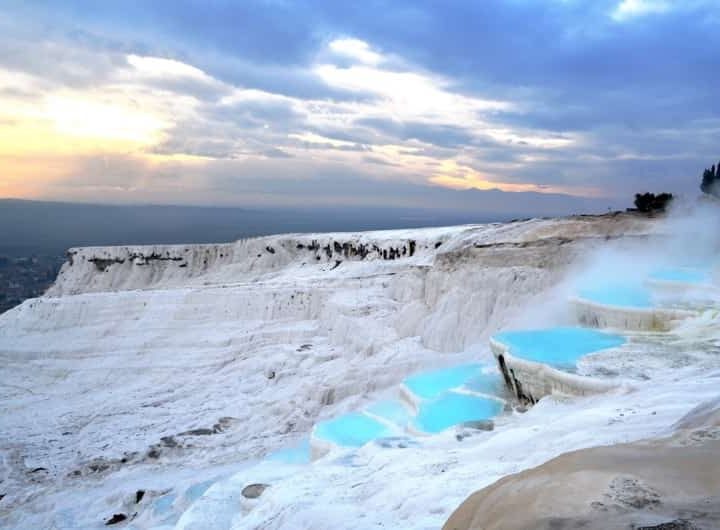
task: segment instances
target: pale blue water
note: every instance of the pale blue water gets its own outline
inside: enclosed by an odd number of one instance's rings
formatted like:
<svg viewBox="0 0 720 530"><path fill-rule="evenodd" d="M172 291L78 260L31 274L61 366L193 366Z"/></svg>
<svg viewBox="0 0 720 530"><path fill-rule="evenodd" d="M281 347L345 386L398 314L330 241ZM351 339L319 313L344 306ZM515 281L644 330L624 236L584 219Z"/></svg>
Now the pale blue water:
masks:
<svg viewBox="0 0 720 530"><path fill-rule="evenodd" d="M417 427L426 433L438 433L452 426L468 421L492 418L500 412L502 405L499 401L455 392L446 392L436 399L422 403L416 421Z"/></svg>
<svg viewBox="0 0 720 530"><path fill-rule="evenodd" d="M269 460L278 461L290 464L305 464L310 462L310 453L311 455L309 439L303 438L297 445L279 450L269 454L267 457Z"/></svg>
<svg viewBox="0 0 720 530"><path fill-rule="evenodd" d="M600 304L624 307L644 308L653 307L650 291L639 286L612 284L585 288L580 291L580 297Z"/></svg>
<svg viewBox="0 0 720 530"><path fill-rule="evenodd" d="M498 372L488 373L479 372L466 381L463 387L472 391L487 394L498 395L502 390L503 384L503 380Z"/></svg>
<svg viewBox="0 0 720 530"><path fill-rule="evenodd" d="M195 484L187 489L185 493L185 496L188 501L193 502L200 498L215 481L216 480L210 480Z"/></svg>
<svg viewBox="0 0 720 530"><path fill-rule="evenodd" d="M626 341L622 336L587 328L571 327L558 327L538 330L509 331L496 334L493 338L504 345L508 346L512 355L529 360L545 363L558 368L574 368L578 359L584 355L597 351L622 345Z"/></svg>
<svg viewBox="0 0 720 530"><path fill-rule="evenodd" d="M153 506L153 512L156 516L165 515L171 512L173 503L175 502L176 496L175 494L167 494L161 497L160 497L154 501Z"/></svg>
<svg viewBox="0 0 720 530"><path fill-rule="evenodd" d="M460 387L467 382L481 375L481 364L471 363L422 373L408 377L404 381L405 386L414 394L420 398L425 399L432 399L451 389Z"/></svg>
<svg viewBox="0 0 720 530"><path fill-rule="evenodd" d="M382 418L402 428L406 426L410 420L410 411L399 400L386 400L384 401L377 402L367 407L365 410L369 413Z"/></svg>
<svg viewBox="0 0 720 530"><path fill-rule="evenodd" d="M706 283L710 281L710 276L708 272L700 269L684 268L665 268L663 269L658 269L650 274L650 278L655 280L681 282L686 283Z"/></svg>
<svg viewBox="0 0 720 530"><path fill-rule="evenodd" d="M57 525L58 530L69 530L78 528L76 520L75 512L71 509L61 509L56 512L55 522Z"/></svg>
<svg viewBox="0 0 720 530"><path fill-rule="evenodd" d="M353 451L354 452L342 454L331 461L336 464L346 467L356 468L365 466L367 463L357 458L357 453Z"/></svg>
<svg viewBox="0 0 720 530"><path fill-rule="evenodd" d="M329 441L341 446L359 447L374 439L394 434L388 427L364 414L356 413L349 413L337 418L318 423L315 427L315 436L322 439Z"/></svg>

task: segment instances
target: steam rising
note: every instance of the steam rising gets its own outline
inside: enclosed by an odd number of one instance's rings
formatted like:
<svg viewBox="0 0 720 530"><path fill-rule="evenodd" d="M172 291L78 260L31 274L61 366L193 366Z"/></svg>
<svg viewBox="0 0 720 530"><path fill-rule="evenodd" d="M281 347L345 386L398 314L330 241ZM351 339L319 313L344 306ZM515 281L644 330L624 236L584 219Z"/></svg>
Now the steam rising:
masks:
<svg viewBox="0 0 720 530"><path fill-rule="evenodd" d="M572 297L599 296L598 302L612 305L643 307L642 297L648 296L650 305L682 307L704 305L709 301L720 298L720 294L711 282L717 275L715 270L720 254L720 202L704 197L693 200L674 200L670 209L656 224L651 233L635 236L627 234L617 241L589 242L587 254L576 260L565 280L549 292L544 293L510 324L510 328L535 328L548 326L577 324L576 314L566 301ZM661 289L671 283L683 284L683 290ZM697 281L704 277L708 281ZM613 297L618 299L613 305Z"/></svg>

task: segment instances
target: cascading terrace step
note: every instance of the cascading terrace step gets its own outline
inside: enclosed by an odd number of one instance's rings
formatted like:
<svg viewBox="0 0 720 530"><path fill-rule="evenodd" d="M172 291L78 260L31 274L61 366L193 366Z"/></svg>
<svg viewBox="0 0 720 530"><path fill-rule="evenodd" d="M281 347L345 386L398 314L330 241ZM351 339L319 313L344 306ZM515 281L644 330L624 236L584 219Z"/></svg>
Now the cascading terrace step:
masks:
<svg viewBox="0 0 720 530"><path fill-rule="evenodd" d="M577 361L586 355L622 346L626 341L622 335L583 327L556 327L548 329L504 331L491 337L490 345L507 387L519 401L533 404L543 396L554 393L580 395L606 391L617 386L612 382L575 375ZM585 326L618 330L667 332L682 319L697 315L702 306L698 301L698 290L714 289L710 269L686 267L667 267L654 270L639 285L624 281L582 287L568 302L575 307L577 320Z"/></svg>

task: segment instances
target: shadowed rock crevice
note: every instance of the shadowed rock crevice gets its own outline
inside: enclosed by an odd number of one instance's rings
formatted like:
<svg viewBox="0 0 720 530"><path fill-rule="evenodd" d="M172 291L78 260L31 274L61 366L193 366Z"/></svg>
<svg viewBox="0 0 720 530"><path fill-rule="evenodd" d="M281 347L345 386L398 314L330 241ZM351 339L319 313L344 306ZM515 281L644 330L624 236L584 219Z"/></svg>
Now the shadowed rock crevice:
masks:
<svg viewBox="0 0 720 530"><path fill-rule="evenodd" d="M499 368L505 382L507 388L522 405L534 405L537 401L529 392L524 389L522 384L515 375L514 370L508 367L502 354L497 357Z"/></svg>

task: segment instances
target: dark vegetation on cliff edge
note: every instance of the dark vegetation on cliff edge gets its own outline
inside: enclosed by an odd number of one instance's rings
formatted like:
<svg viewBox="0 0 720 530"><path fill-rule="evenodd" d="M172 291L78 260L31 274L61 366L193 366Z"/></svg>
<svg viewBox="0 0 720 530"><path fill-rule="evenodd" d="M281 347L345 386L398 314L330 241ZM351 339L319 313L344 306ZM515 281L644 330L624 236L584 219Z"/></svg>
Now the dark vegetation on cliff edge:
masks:
<svg viewBox="0 0 720 530"><path fill-rule="evenodd" d="M663 192L659 194L649 193L636 193L634 202L635 210L643 213L664 212L674 197L672 193ZM713 165L709 168L705 168L703 172L700 187L703 193L720 199L720 161L717 165Z"/></svg>
<svg viewBox="0 0 720 530"><path fill-rule="evenodd" d="M706 194L720 198L720 161L717 166L714 165L709 168L705 168L702 177L700 188Z"/></svg>
<svg viewBox="0 0 720 530"><path fill-rule="evenodd" d="M636 194L634 203L637 210L644 213L659 212L664 211L672 200L674 196L670 193L661 193L659 194L647 193Z"/></svg>

